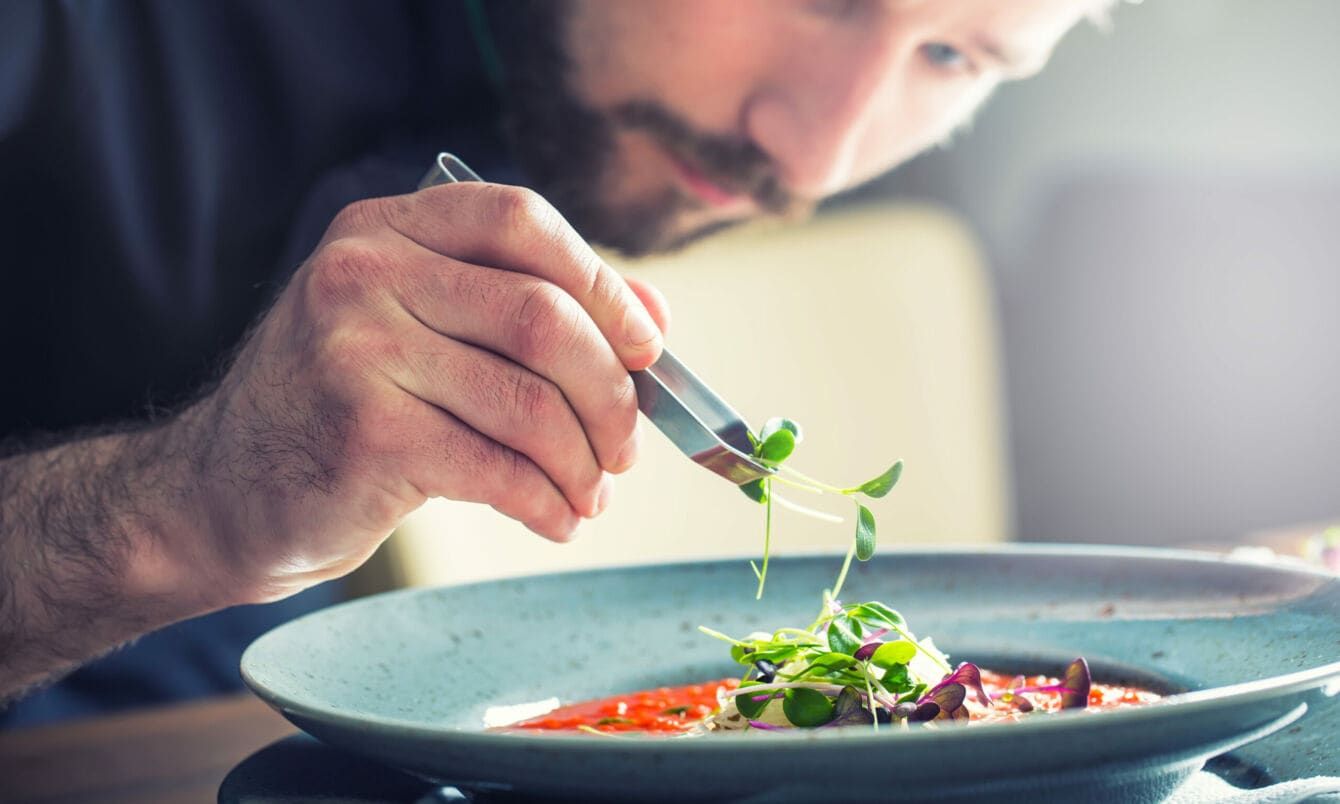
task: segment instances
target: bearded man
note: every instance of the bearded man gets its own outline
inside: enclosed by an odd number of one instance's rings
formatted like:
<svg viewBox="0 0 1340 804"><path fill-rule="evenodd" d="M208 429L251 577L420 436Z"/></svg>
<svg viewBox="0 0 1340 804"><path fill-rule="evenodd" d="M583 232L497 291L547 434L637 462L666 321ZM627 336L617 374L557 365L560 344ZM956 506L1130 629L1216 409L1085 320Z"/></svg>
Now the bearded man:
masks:
<svg viewBox="0 0 1340 804"><path fill-rule="evenodd" d="M287 603L258 608L345 574L365 560L404 517L431 496L483 502L560 542L610 503L609 475L625 471L638 456L636 397L628 374L657 359L669 309L653 288L613 272L588 243L638 255L672 248L757 216L803 217L819 200L869 180L948 136L1003 82L1036 72L1064 33L1110 0L398 0L154 0L76 3L12 0L0 6L0 226L7 255L0 328L8 377L0 417L0 696L15 698L142 634L158 632L10 708L11 725L236 688L236 658L250 638L296 612L331 600L329 587ZM453 184L406 195L432 156L445 147L500 184Z"/></svg>

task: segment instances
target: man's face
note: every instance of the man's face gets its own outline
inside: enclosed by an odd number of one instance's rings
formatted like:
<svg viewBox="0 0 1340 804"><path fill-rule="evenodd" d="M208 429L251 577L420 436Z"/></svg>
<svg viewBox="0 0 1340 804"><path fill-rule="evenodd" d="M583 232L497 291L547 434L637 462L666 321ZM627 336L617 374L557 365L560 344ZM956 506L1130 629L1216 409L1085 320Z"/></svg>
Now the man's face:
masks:
<svg viewBox="0 0 1340 804"><path fill-rule="evenodd" d="M1038 71L1061 36L1086 14L1110 4L1102 0L569 0L554 19L555 49L565 65L515 64L534 92L518 100L511 129L523 162L538 177L537 184L588 238L634 255L672 248L717 229L761 215L802 216L820 199L871 179L943 139L967 119L1000 82ZM528 104L548 107L539 113L519 107Z"/></svg>

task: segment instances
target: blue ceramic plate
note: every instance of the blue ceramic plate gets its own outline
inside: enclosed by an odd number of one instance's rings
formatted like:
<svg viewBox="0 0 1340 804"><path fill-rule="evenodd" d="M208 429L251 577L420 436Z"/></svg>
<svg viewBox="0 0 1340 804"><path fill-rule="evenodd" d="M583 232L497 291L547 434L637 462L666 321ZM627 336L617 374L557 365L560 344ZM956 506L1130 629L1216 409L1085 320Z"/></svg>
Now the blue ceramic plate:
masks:
<svg viewBox="0 0 1340 804"><path fill-rule="evenodd" d="M1179 692L1160 705L1099 713L1075 712L965 728L726 735L692 739L603 738L585 735L507 735L482 730L485 709L558 697L565 703L649 687L693 682L737 673L722 644L697 632L698 624L737 634L811 622L840 559L829 556L774 560L765 599L755 602L752 574L742 561L678 564L534 577L451 588L396 592L333 607L280 627L254 642L241 660L245 683L292 722L323 741L436 781L468 789L570 799L967 800L986 795L1062 801L1101 797L1124 801L1159 800L1209 758L1280 731L1252 761L1286 776L1332 772L1340 741L1340 579L1308 570L1232 562L1193 553L1137 549L1011 546L969 550L890 550L854 568L843 596L847 601L878 599L900 610L919 634L931 635L952 658L1002 670L1057 673L1074 656L1086 656L1097 680L1145 682Z"/></svg>

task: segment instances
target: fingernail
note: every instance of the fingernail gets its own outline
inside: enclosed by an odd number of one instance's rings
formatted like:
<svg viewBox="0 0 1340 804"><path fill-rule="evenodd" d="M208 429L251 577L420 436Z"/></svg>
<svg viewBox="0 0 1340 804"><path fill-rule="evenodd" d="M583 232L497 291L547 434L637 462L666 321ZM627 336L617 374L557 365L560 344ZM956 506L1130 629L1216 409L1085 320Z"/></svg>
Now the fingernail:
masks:
<svg viewBox="0 0 1340 804"><path fill-rule="evenodd" d="M595 507L594 515L598 515L605 511L612 498L614 485L613 478L606 474L602 480Z"/></svg>
<svg viewBox="0 0 1340 804"><path fill-rule="evenodd" d="M635 424L633 432L628 442L617 457L615 469L620 473L630 468L637 460L643 435L641 421Z"/></svg>
<svg viewBox="0 0 1340 804"><path fill-rule="evenodd" d="M635 346L642 346L652 342L661 333L648 313L639 305L634 305L630 310L626 319L625 332L628 343Z"/></svg>

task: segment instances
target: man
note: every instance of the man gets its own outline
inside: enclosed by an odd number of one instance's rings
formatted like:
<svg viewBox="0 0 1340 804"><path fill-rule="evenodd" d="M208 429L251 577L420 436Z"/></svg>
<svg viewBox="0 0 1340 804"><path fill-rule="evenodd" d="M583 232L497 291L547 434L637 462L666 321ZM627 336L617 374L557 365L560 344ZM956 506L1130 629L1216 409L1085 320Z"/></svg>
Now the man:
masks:
<svg viewBox="0 0 1340 804"><path fill-rule="evenodd" d="M609 475L627 469L638 455L637 404L628 374L658 357L669 310L652 287L619 277L587 246L587 239L634 255L671 248L756 215L801 216L820 199L874 177L947 136L1003 81L1037 71L1063 33L1109 0L661 0L307 2L146 0L139 3L10 2L0 9L0 224L6 255L3 347L11 383L0 408L0 432L12 438L0 468L0 695L14 697L144 632L235 605L276 601L353 570L407 514L432 495L487 503L547 538L564 541L609 503ZM236 610L216 615L181 655L147 652L154 666L128 674L135 684L184 662L209 680L130 696L136 702L231 686L239 646L286 611L239 629ZM456 185L404 194L440 147L458 152L486 177L523 179L539 193L499 184ZM208 370L240 342L216 381Z"/></svg>

